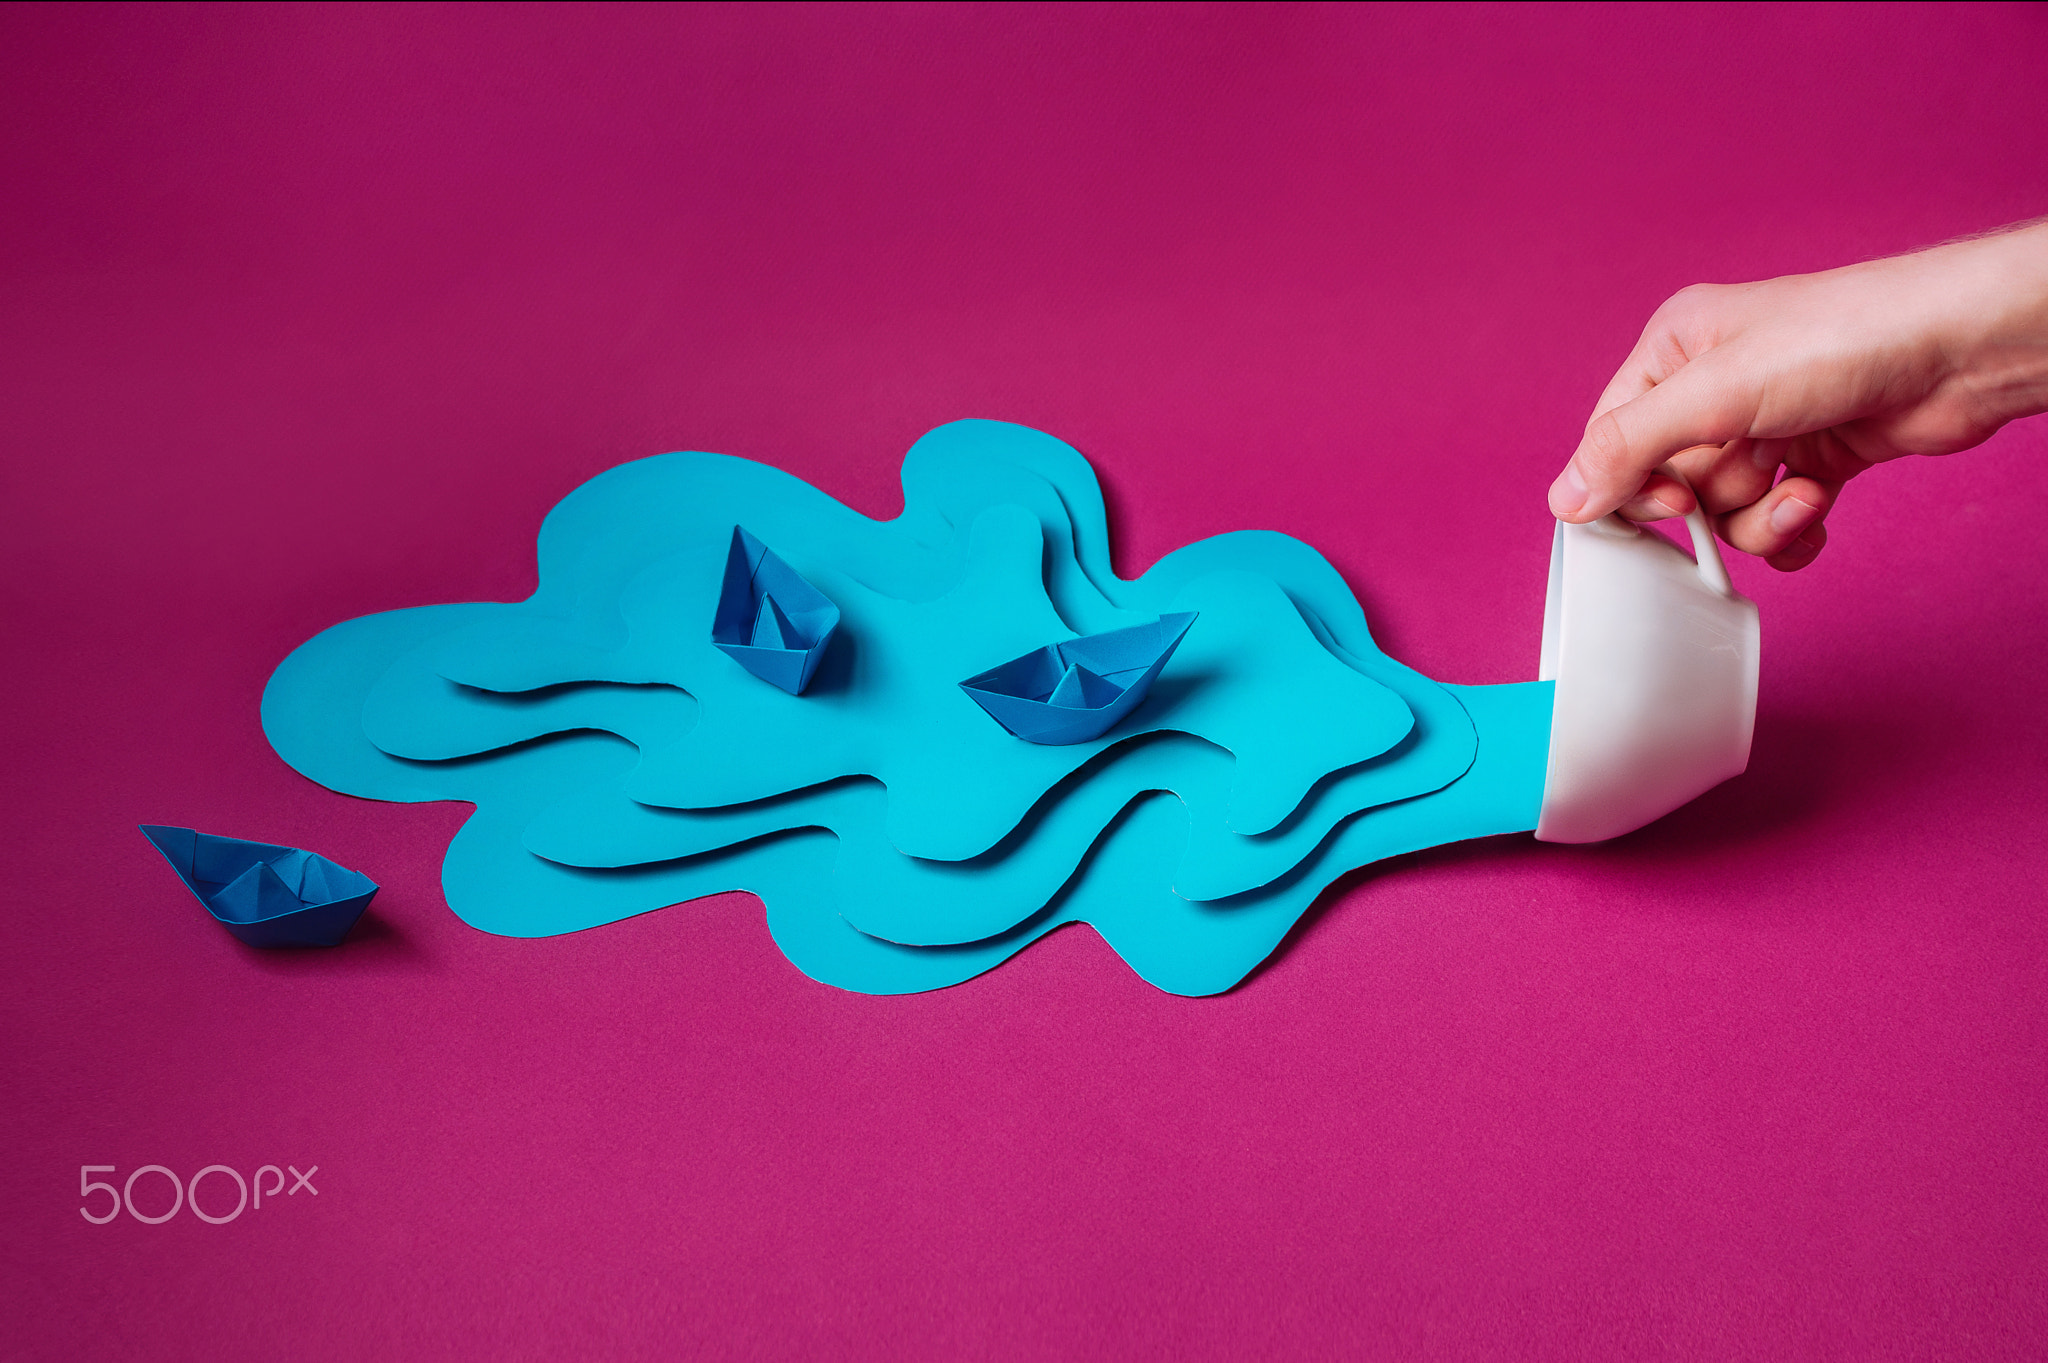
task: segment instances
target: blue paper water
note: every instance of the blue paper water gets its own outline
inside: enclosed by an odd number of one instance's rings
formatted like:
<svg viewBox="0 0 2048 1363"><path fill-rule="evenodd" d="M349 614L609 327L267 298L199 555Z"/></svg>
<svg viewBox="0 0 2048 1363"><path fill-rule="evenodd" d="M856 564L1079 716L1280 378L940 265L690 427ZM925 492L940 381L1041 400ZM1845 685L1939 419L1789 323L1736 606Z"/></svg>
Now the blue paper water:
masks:
<svg viewBox="0 0 2048 1363"><path fill-rule="evenodd" d="M265 733L292 766L335 790L389 801L462 800L478 806L447 852L443 885L451 907L473 926L508 935L547 937L736 888L760 895L776 942L813 978L867 993L915 992L967 980L1062 924L1087 921L1149 982L1188 995L1226 990L1265 958L1321 890L1344 871L1406 850L1535 826L1549 727L1550 685L1445 687L1379 654L1351 591L1314 549L1281 534L1242 531L1183 547L1131 582L1111 573L1101 492L1084 458L1051 436L1004 423L965 421L932 431L905 456L903 515L873 522L778 469L718 455L674 454L628 464L592 479L551 511L540 533L540 587L528 601L426 607L361 618L325 631L281 663L263 698ZM1096 739L1059 746L1022 742L995 723L956 684L1050 643L1142 625L1184 611L1199 615L1141 705ZM842 613L802 696L763 684L716 647L703 624L719 593L735 525L745 525Z"/></svg>

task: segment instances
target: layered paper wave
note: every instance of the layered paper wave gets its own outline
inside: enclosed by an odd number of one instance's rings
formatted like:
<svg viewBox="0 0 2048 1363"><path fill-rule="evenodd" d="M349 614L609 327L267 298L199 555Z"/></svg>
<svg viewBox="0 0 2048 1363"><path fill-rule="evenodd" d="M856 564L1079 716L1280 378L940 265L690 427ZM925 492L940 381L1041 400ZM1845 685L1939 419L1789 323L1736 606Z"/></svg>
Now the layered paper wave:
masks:
<svg viewBox="0 0 2048 1363"><path fill-rule="evenodd" d="M1230 533L1183 547L1131 582L1112 574L1100 487L1083 456L1050 436L1004 422L960 421L932 431L905 456L903 515L871 521L776 468L715 454L671 453L594 477L551 511L539 536L540 587L529 600L405 609L337 624L295 651L273 674L262 703L265 732L288 764L331 789L374 799L475 803L443 866L449 906L477 928L514 936L553 936L732 889L759 894L777 943L806 974L849 990L900 994L967 980L1062 924L1087 921L1148 982L1180 994L1227 990L1263 959L1324 887L1343 871L1405 850L1535 826L1549 725L1549 684L1465 688L1435 683L1379 653L1352 592L1313 548L1274 532ZM1142 706L1098 739L1061 747L1020 742L982 712L956 683L1028 650L1185 610L1199 616ZM759 681L711 643L710 626L734 525L744 525L841 609L841 624L801 697Z"/></svg>

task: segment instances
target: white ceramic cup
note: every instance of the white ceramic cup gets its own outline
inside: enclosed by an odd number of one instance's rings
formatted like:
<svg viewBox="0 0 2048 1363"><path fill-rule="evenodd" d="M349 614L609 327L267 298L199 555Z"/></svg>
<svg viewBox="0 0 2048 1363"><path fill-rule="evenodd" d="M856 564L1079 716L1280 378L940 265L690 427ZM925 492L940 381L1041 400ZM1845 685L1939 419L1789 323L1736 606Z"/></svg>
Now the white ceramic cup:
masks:
<svg viewBox="0 0 2048 1363"><path fill-rule="evenodd" d="M1535 838L1564 844L1600 841L1642 827L1746 769L1753 732L1761 649L1756 605L1734 591L1705 514L1697 509L1685 518L1695 550L1690 557L1665 537L1612 514L1588 525L1557 524L1545 608L1539 678L1556 682L1546 780ZM1684 481L1668 464L1661 471Z"/></svg>

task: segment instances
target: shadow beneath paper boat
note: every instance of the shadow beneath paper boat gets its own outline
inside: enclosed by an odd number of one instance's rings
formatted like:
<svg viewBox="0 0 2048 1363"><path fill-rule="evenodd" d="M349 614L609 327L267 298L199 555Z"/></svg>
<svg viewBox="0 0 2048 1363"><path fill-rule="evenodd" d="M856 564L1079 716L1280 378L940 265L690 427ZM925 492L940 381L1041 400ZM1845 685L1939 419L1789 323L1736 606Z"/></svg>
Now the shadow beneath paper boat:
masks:
<svg viewBox="0 0 2048 1363"><path fill-rule="evenodd" d="M381 912L373 901L339 944L331 947L255 947L236 941L236 949L250 965L273 974L293 976L336 972L388 969L415 970L431 966L431 956L393 919Z"/></svg>

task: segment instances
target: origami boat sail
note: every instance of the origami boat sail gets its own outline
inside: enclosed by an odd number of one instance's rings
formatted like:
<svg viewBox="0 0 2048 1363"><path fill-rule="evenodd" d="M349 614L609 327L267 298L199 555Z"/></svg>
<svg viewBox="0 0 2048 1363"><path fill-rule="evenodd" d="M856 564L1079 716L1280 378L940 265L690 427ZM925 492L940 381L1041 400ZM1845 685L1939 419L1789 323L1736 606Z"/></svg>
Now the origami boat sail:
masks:
<svg viewBox="0 0 2048 1363"><path fill-rule="evenodd" d="M199 833L184 827L141 825L140 829L209 912L240 940L257 947L337 945L358 920L379 887L367 877L305 850Z"/></svg>
<svg viewBox="0 0 2048 1363"><path fill-rule="evenodd" d="M807 687L840 620L840 609L750 533L735 525L712 629L713 642L753 675L797 696Z"/></svg>
<svg viewBox="0 0 2048 1363"><path fill-rule="evenodd" d="M1165 614L1153 623L1081 637L1039 649L960 683L962 689L1011 734L1030 742L1057 745L1085 742L1101 735L1138 706L1196 618L1195 612Z"/></svg>

